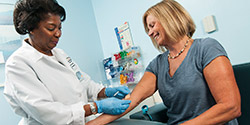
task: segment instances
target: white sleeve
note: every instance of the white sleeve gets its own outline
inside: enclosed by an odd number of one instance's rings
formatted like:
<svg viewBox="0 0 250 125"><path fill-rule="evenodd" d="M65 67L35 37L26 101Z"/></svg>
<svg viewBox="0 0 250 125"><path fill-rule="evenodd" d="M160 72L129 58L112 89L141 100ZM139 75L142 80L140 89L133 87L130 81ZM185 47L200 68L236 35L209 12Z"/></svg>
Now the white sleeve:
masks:
<svg viewBox="0 0 250 125"><path fill-rule="evenodd" d="M104 88L104 86L93 81L89 75L81 70L79 66L72 60L76 66L82 74L83 76L83 80L81 82L85 89L86 87L87 89L87 94L89 101L93 101L97 100L98 93ZM60 58L65 58L69 56L61 49L57 48L55 49L59 52L61 53L57 55L60 56L62 57Z"/></svg>
<svg viewBox="0 0 250 125"><path fill-rule="evenodd" d="M50 93L46 87L39 79L35 72L29 64L22 60L19 60L14 63L6 64L6 79L7 89L12 90L13 98L18 105L12 105L12 107L21 106L22 110L34 119L42 124L50 124L54 125L65 124L85 124L85 112L83 108L83 102L79 102L71 105L65 105L59 102L55 102L52 97ZM8 91L6 91L6 95L8 95Z"/></svg>
<svg viewBox="0 0 250 125"><path fill-rule="evenodd" d="M104 88L104 86L93 81L90 76L83 72L82 73L84 77L84 80L81 82L84 86L85 87L87 88L87 93L89 101L93 101L97 100L98 93Z"/></svg>

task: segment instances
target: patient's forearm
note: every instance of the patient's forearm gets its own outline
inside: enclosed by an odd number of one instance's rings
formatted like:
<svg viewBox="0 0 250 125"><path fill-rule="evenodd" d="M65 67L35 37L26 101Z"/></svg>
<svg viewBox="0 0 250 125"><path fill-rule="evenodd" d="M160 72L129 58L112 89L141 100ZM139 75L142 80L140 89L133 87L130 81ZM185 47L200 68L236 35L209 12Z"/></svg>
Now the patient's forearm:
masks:
<svg viewBox="0 0 250 125"><path fill-rule="evenodd" d="M104 114L100 116L94 120L91 121L86 124L89 125L99 125L106 124L119 118L126 114L133 109L145 99L150 96L153 95L156 90L156 76L149 72L146 72L140 81L136 86L132 92L129 99L127 100L131 100L130 106L129 107L125 112L120 115L112 115Z"/></svg>

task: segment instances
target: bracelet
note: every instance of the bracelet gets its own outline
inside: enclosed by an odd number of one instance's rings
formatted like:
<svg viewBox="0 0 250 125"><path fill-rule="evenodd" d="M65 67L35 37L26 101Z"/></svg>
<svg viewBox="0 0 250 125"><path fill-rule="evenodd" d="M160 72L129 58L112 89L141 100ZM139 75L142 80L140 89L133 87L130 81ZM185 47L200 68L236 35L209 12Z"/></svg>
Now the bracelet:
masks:
<svg viewBox="0 0 250 125"><path fill-rule="evenodd" d="M91 103L87 103L91 106L90 107L92 114L96 114L97 112L97 111L93 102Z"/></svg>

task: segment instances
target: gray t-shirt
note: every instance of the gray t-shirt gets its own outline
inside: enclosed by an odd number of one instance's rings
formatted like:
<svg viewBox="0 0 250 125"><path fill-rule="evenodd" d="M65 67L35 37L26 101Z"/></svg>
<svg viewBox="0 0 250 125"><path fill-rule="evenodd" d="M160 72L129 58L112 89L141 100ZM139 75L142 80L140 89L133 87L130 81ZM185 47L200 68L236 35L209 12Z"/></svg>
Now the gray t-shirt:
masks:
<svg viewBox="0 0 250 125"><path fill-rule="evenodd" d="M204 39L195 39L188 52L185 58L181 64L172 77L170 77L169 72L168 55L169 51L159 55L153 60L150 63L146 69L146 71L151 72L156 75L157 79L157 86L161 97L164 103L168 110L167 112L168 118L169 116L168 124L177 124L196 117L211 107L216 103L209 89L206 81L203 74L203 69L214 59L219 56L227 56L227 54L223 47L219 43L219 42L214 39L210 38L206 38ZM238 124L236 118L227 124L232 125Z"/></svg>

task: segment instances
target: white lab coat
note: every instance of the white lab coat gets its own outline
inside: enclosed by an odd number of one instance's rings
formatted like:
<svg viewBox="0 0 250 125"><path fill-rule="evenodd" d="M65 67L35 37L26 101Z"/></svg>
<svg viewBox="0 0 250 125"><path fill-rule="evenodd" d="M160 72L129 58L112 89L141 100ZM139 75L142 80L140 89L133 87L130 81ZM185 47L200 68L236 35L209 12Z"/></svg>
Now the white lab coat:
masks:
<svg viewBox="0 0 250 125"><path fill-rule="evenodd" d="M15 111L15 113L23 117L19 124L27 124L38 125L36 124L53 125L74 124L81 125L86 123L85 112L83 107L88 101L97 99L97 95L103 87L103 86L94 82L86 73L82 72L74 61L64 53L61 49L55 48L52 51L54 59L50 56L45 55L39 52L31 46L24 41L22 46L15 52L11 56L6 63L6 79L4 91L5 96L7 100Z"/></svg>

